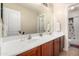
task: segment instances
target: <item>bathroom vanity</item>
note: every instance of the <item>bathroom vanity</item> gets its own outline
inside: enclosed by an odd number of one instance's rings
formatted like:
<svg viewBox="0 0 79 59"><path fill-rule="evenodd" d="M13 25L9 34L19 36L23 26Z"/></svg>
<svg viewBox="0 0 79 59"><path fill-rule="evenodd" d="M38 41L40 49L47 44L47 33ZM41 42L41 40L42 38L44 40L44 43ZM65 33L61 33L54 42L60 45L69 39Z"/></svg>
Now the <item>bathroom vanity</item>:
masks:
<svg viewBox="0 0 79 59"><path fill-rule="evenodd" d="M59 37L55 39L41 45L37 47L31 49L22 53L17 55L18 56L57 56L63 51L64 45L64 36L60 36L62 37Z"/></svg>
<svg viewBox="0 0 79 59"><path fill-rule="evenodd" d="M53 32L55 33L50 34L52 35L48 34L42 36L38 36L32 37L29 41L27 38L23 37L24 38L20 37L19 36L19 40L17 37L13 38L13 36L11 41L11 37L7 39L4 39L3 43L1 47L1 55L6 56L14 56L12 55L16 56L14 55L19 56L57 56L63 51L64 45L64 39L65 37L63 33L61 32Z"/></svg>

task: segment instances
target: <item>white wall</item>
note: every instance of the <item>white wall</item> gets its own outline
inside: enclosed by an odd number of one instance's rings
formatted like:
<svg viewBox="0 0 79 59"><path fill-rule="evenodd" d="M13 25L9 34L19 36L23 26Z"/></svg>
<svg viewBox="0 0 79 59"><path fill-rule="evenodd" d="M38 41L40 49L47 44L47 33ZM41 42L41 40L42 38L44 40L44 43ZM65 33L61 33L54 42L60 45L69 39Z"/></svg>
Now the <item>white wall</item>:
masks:
<svg viewBox="0 0 79 59"><path fill-rule="evenodd" d="M75 9L77 10L69 11L68 14L69 19L70 17L74 17L79 16L79 9Z"/></svg>
<svg viewBox="0 0 79 59"><path fill-rule="evenodd" d="M68 44L69 46L68 41L68 13L67 15L68 11L68 6L65 4L59 3L55 3L54 6L54 30L58 29L57 28L57 21L61 23L61 30L65 35L65 46L64 50L67 51L68 49Z"/></svg>

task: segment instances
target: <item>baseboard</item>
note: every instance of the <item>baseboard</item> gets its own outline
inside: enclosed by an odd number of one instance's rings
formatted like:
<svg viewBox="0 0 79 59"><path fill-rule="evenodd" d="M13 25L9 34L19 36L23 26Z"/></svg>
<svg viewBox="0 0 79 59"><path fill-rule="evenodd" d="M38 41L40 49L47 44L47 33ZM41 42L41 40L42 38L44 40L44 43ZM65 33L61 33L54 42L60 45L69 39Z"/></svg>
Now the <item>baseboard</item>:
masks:
<svg viewBox="0 0 79 59"><path fill-rule="evenodd" d="M71 44L69 45L77 48L79 48L79 45L74 44Z"/></svg>

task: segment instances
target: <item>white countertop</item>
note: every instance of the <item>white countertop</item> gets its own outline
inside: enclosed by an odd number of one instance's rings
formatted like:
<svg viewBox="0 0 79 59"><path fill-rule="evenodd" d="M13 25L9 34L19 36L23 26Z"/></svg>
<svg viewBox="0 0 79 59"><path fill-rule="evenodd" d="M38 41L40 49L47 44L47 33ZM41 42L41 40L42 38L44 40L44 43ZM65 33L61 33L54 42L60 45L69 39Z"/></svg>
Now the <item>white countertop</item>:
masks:
<svg viewBox="0 0 79 59"><path fill-rule="evenodd" d="M47 42L55 39L59 37L65 35L61 32L55 32L53 33L51 34L53 35L43 35L41 38L40 36L32 37L32 39L28 40L26 38L22 39L18 39L12 38L15 40L8 40L10 39L3 41L3 43L1 47L1 55L4 56L8 56L17 55L21 53L31 49L35 47L39 46ZM24 37L25 37L25 36L24 35Z"/></svg>

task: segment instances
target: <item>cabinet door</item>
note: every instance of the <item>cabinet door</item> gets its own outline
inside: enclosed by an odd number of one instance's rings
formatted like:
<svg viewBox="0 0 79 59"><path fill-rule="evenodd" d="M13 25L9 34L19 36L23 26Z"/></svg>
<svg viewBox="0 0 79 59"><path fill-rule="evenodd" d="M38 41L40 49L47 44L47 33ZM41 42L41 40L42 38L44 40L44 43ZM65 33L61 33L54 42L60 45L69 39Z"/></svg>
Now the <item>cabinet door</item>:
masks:
<svg viewBox="0 0 79 59"><path fill-rule="evenodd" d="M64 47L64 36L60 37L60 52L62 52Z"/></svg>
<svg viewBox="0 0 79 59"><path fill-rule="evenodd" d="M65 37L64 36L60 37L62 38L62 46L64 49L64 43Z"/></svg>
<svg viewBox="0 0 79 59"><path fill-rule="evenodd" d="M28 51L22 53L16 56L40 56L40 47L35 47L37 48L34 48Z"/></svg>
<svg viewBox="0 0 79 59"><path fill-rule="evenodd" d="M59 54L59 45L60 47L59 42L59 38L58 38L54 40L54 56L58 56Z"/></svg>
<svg viewBox="0 0 79 59"><path fill-rule="evenodd" d="M42 56L49 56L53 55L53 50L52 41L47 43L46 43L42 45L42 50L41 48L42 52Z"/></svg>
<svg viewBox="0 0 79 59"><path fill-rule="evenodd" d="M41 46L39 46L38 48L37 46L36 55L37 56L41 56Z"/></svg>

